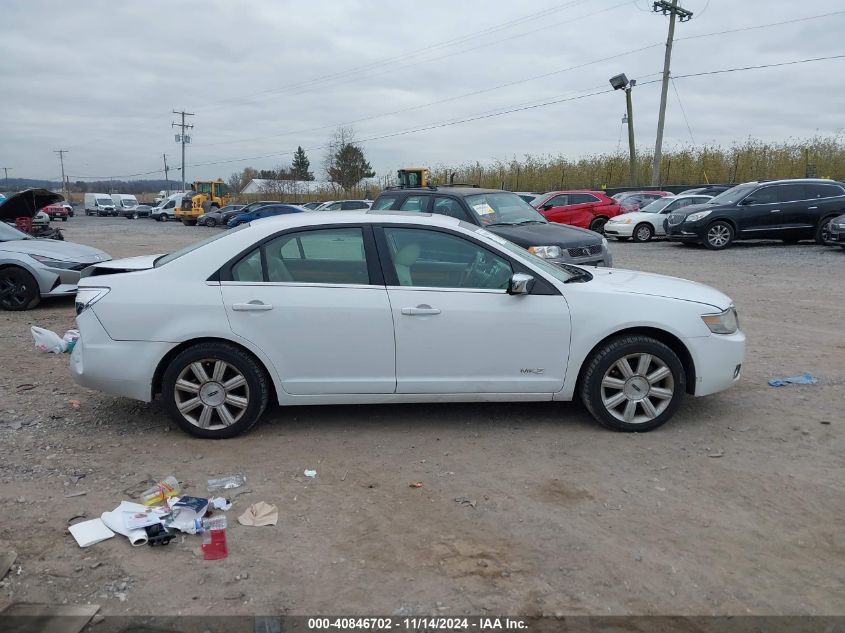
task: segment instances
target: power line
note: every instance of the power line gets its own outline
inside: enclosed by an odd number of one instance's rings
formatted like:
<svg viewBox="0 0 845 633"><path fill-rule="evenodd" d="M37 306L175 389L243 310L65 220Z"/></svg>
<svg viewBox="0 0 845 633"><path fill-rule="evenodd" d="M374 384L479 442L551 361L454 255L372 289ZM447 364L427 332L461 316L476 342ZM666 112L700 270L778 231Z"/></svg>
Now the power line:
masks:
<svg viewBox="0 0 845 633"><path fill-rule="evenodd" d="M685 110L675 83L674 78L670 78L672 87L674 91L676 97L686 125L688 131L693 144L694 145L696 144L692 129L689 123Z"/></svg>
<svg viewBox="0 0 845 633"><path fill-rule="evenodd" d="M675 39L675 42L727 34L747 31L785 25L791 25L802 22L844 14L845 10L840 10L827 13L821 14L764 24L756 25L700 34L695 34Z"/></svg>
<svg viewBox="0 0 845 633"><path fill-rule="evenodd" d="M692 73L677 75L672 76L676 79L687 78L711 75L751 70L780 67L820 61L824 61L845 58L845 54L838 55L803 59L784 62L742 67Z"/></svg>

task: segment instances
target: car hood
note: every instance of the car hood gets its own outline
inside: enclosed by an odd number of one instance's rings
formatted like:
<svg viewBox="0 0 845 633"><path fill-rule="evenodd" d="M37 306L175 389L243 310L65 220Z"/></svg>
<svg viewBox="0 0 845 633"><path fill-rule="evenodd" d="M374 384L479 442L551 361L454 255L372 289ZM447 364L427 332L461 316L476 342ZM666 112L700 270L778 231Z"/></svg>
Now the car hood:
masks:
<svg viewBox="0 0 845 633"><path fill-rule="evenodd" d="M517 226L502 226L482 227L490 232L500 236L520 246L527 248L531 246L558 246L565 248L594 245L601 242L601 236L593 231L549 222L542 224L528 224Z"/></svg>
<svg viewBox="0 0 845 633"><path fill-rule="evenodd" d="M28 189L10 196L0 204L0 221L13 221L19 217L27 217L32 218L38 211L46 206L65 200L62 195L40 188L34 189Z"/></svg>
<svg viewBox="0 0 845 633"><path fill-rule="evenodd" d="M29 255L37 255L63 261L72 261L82 263L92 263L106 261L112 259L107 253L89 246L69 242L46 239L32 239L30 240L13 240L0 243L0 251L11 252Z"/></svg>
<svg viewBox="0 0 845 633"><path fill-rule="evenodd" d="M721 208L722 205L709 205L706 203L698 203L700 204L689 205L673 211L672 210L671 215L681 216L685 217L695 212L703 210L715 210Z"/></svg>
<svg viewBox="0 0 845 633"><path fill-rule="evenodd" d="M588 283L597 284L612 292L618 293L656 296L703 304L721 310L727 309L732 303L731 299L723 293L709 286L688 280L656 274L622 269L591 268L592 280Z"/></svg>

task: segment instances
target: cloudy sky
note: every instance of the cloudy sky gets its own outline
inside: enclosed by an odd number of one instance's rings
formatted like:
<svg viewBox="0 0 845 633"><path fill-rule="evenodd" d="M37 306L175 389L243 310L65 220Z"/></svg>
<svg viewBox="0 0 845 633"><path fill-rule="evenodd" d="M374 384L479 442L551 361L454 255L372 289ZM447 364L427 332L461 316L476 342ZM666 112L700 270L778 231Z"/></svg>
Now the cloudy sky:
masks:
<svg viewBox="0 0 845 633"><path fill-rule="evenodd" d="M69 150L64 163L71 180L107 177L161 177L162 153L176 166L180 155L171 126L173 109L194 112L186 171L188 178L223 177L248 165L265 169L289 164L291 151L302 144L319 174L324 145L337 124L352 124L374 168L383 175L405 164L451 164L509 158L529 154L574 156L617 151L625 97L609 91L608 78L622 71L639 82L634 95L637 144L653 150L668 18L652 13L649 0L539 0L521 3L503 0L427 0L423 2L236 0L124 1L4 0L0 76L3 105L0 121L0 166L12 166L11 177L59 178L58 148ZM665 148L695 142L728 144L751 137L775 141L805 136L845 134L844 59L697 77L681 75L844 54L845 8L841 0L684 0L681 5L694 12L693 20L677 26L672 66L676 91L669 87ZM497 116L488 115L551 101L560 102ZM780 22L784 24L713 35Z"/></svg>

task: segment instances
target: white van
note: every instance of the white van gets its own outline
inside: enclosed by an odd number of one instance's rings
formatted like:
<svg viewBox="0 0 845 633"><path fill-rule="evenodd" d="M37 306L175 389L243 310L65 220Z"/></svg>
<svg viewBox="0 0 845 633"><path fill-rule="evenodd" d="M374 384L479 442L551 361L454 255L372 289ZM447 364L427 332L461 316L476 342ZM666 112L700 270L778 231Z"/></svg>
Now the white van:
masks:
<svg viewBox="0 0 845 633"><path fill-rule="evenodd" d="M114 202L108 194L98 193L86 193L84 196L84 210L86 216L92 215L103 216L116 215L116 207Z"/></svg>
<svg viewBox="0 0 845 633"><path fill-rule="evenodd" d="M183 197L187 194L181 193L176 193L164 199L155 207L151 210L150 217L157 221L164 221L164 222L175 219L175 213L176 209L180 208L182 203Z"/></svg>
<svg viewBox="0 0 845 633"><path fill-rule="evenodd" d="M111 198L115 206L117 214L120 216L122 211L133 210L140 205L135 196L130 194L111 194Z"/></svg>

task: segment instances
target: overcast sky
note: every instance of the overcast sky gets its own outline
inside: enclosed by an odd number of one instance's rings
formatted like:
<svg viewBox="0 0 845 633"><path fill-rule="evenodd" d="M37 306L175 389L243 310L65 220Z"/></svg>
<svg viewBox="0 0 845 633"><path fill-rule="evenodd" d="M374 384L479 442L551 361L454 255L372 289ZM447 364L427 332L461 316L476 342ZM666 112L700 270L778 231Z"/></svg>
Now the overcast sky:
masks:
<svg viewBox="0 0 845 633"><path fill-rule="evenodd" d="M186 172L188 178L224 177L249 165L262 169L288 164L298 144L305 148L319 179L324 145L337 124L352 122L373 167L382 175L406 164L440 165L538 155L579 155L617 151L625 102L622 92L599 94L500 116L377 140L364 139L608 89L608 78L622 71L639 81L634 97L637 144L644 150L653 149L659 97L659 78L669 18L651 12L649 1L591 0L516 2L501 0L427 0L423 2L236 0L126 1L4 0L0 71L3 106L0 121L0 166L13 167L10 176L59 179L58 148L68 149L64 164L70 179L132 175L161 169L164 152L173 167L181 160L171 125L172 109L194 111ZM696 142L727 144L750 137L774 141L797 137L843 134L845 58L784 67L674 80ZM691 21L677 25L672 75L844 54L845 13L802 22L800 18L845 10L842 0L685 0L682 5L696 14ZM665 138L667 149L691 142L675 92L670 87ZM785 25L692 39L681 38L782 21ZM140 178L164 177L160 171Z"/></svg>

